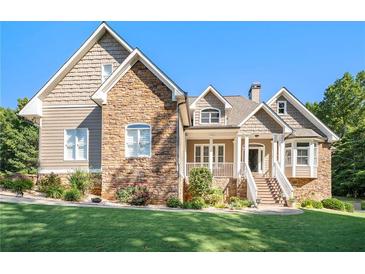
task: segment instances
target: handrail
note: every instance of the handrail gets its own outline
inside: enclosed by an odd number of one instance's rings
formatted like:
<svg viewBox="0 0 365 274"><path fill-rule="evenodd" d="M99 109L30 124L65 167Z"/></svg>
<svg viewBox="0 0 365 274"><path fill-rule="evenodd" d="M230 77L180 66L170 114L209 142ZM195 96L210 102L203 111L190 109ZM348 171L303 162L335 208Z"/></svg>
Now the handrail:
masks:
<svg viewBox="0 0 365 274"><path fill-rule="evenodd" d="M274 164L274 172L275 170L274 176L277 180L282 191L284 195L287 200L293 197L293 188L289 181L285 175L280 168L280 167L277 161L275 161Z"/></svg>
<svg viewBox="0 0 365 274"><path fill-rule="evenodd" d="M248 163L244 163L244 174L247 181L248 191L248 197L254 204L257 208L257 198L258 192L256 184L252 174L249 166Z"/></svg>

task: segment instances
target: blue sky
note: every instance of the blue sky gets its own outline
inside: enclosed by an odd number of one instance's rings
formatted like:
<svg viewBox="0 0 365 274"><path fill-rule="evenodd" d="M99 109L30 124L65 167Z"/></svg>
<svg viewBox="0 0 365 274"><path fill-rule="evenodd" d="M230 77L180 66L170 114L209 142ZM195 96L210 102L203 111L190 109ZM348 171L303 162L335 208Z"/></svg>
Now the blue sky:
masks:
<svg viewBox="0 0 365 274"><path fill-rule="evenodd" d="M158 66L184 90L191 95L198 95L211 83L224 95L247 95L250 84L254 81L260 81L262 85L262 100L268 100L280 87L285 86L294 93L303 102L321 100L326 87L340 77L347 71L354 74L365 68L365 22L355 22L176 22L107 22L133 47L138 47ZM1 38L0 48L1 56L1 106L15 107L17 97L32 97L81 45L97 27L101 22L2 22L0 26Z"/></svg>

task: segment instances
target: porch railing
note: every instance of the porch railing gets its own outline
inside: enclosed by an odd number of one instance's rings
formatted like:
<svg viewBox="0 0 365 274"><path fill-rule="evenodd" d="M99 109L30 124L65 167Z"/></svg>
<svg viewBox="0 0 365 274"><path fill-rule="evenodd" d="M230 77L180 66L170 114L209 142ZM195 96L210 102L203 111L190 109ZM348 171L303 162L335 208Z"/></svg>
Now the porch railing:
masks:
<svg viewBox="0 0 365 274"><path fill-rule="evenodd" d="M213 163L212 168L212 173L214 177L233 177L233 166L234 166L232 162L224 162L222 163ZM205 167L209 169L209 164L207 163L203 163L190 162L186 163L186 176L189 176L190 172L193 168L200 167Z"/></svg>
<svg viewBox="0 0 365 274"><path fill-rule="evenodd" d="M248 163L241 163L241 172L243 172L244 178L245 178L247 182L247 186L248 194L247 192L248 199L252 201L257 208L257 204L258 190L254 179L249 166Z"/></svg>
<svg viewBox="0 0 365 274"><path fill-rule="evenodd" d="M289 181L285 175L280 168L280 166L276 160L274 163L274 176L277 180L284 196L287 200L293 197L293 188Z"/></svg>

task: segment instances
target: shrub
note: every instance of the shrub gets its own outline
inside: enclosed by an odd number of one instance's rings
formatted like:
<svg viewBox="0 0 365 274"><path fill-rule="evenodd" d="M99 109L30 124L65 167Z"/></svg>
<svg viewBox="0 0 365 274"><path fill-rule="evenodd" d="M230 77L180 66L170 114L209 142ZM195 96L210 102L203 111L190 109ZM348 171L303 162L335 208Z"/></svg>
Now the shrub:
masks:
<svg viewBox="0 0 365 274"><path fill-rule="evenodd" d="M301 203L301 207L306 208L310 208L314 207L312 205L313 200L307 199L305 201L304 199Z"/></svg>
<svg viewBox="0 0 365 274"><path fill-rule="evenodd" d="M322 209L323 207L322 202L321 201L317 201L313 200L312 203L312 207L316 209Z"/></svg>
<svg viewBox="0 0 365 274"><path fill-rule="evenodd" d="M345 209L344 203L341 201L335 198L328 198L330 199L326 199L322 200L323 207L329 209L339 210L344 211Z"/></svg>
<svg viewBox="0 0 365 274"><path fill-rule="evenodd" d="M247 200L240 199L239 197L231 197L230 200L230 207L239 209L240 208L250 207L252 204L253 203Z"/></svg>
<svg viewBox="0 0 365 274"><path fill-rule="evenodd" d="M72 189L67 190L64 195L64 200L69 201L79 201L81 198L81 194L79 190L75 188L70 188Z"/></svg>
<svg viewBox="0 0 365 274"><path fill-rule="evenodd" d="M45 191L46 197L58 199L61 199L63 197L65 190L65 188L60 185L59 186L55 185L56 186L51 186L46 189Z"/></svg>
<svg viewBox="0 0 365 274"><path fill-rule="evenodd" d="M218 203L213 206L216 208L224 209L222 208L227 208L228 207L227 204L226 204L222 202Z"/></svg>
<svg viewBox="0 0 365 274"><path fill-rule="evenodd" d="M150 199L150 194L148 190L145 186L128 186L123 188L122 188L117 191L117 196L120 202L125 203L127 203L133 205L146 205Z"/></svg>
<svg viewBox="0 0 365 274"><path fill-rule="evenodd" d="M361 201L361 209L364 210L365 210L365 201Z"/></svg>
<svg viewBox="0 0 365 274"><path fill-rule="evenodd" d="M189 182L189 190L193 197L202 197L207 194L208 194L212 184L212 173L207 168L203 167L198 167L200 168L194 168L190 171Z"/></svg>
<svg viewBox="0 0 365 274"><path fill-rule="evenodd" d="M8 189L14 191L18 193L22 193L26 190L28 190L32 189L33 185L33 184L32 180L23 178L18 178L20 179L13 179L15 180L7 179L3 179L1 182L1 186L2 184L3 188Z"/></svg>
<svg viewBox="0 0 365 274"><path fill-rule="evenodd" d="M192 203L189 201L187 201L183 203L182 208L185 209L192 209Z"/></svg>
<svg viewBox="0 0 365 274"><path fill-rule="evenodd" d="M209 190L209 193L204 196L204 199L206 204L214 206L215 204L222 203L224 197L223 192L221 189L215 188L213 188Z"/></svg>
<svg viewBox="0 0 365 274"><path fill-rule="evenodd" d="M84 195L86 191L90 188L91 182L89 174L85 172L80 170L77 170L69 176L69 181L72 187L77 189Z"/></svg>
<svg viewBox="0 0 365 274"><path fill-rule="evenodd" d="M191 204L191 208L194 209L201 209L206 206L206 205L203 198L199 197L196 197L192 199Z"/></svg>
<svg viewBox="0 0 365 274"><path fill-rule="evenodd" d="M176 197L170 197L169 199L168 197L166 204L168 207L175 208L181 207L182 205L181 201Z"/></svg>
<svg viewBox="0 0 365 274"><path fill-rule="evenodd" d="M354 208L353 204L348 202L344 202L344 207L347 212L354 212Z"/></svg>
<svg viewBox="0 0 365 274"><path fill-rule="evenodd" d="M53 173L51 173L42 178L39 184L39 190L42 192L47 192L47 191L50 187L61 186L61 178L55 174Z"/></svg>

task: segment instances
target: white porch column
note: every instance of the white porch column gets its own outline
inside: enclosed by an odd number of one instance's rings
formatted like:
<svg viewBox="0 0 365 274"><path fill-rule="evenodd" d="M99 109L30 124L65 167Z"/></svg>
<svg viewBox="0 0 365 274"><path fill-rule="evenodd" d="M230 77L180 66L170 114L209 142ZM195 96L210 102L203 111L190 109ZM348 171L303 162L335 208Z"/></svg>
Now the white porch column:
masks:
<svg viewBox="0 0 365 274"><path fill-rule="evenodd" d="M184 166L184 174L186 178L188 174L187 173L187 149L188 151L187 144L187 137L185 133L184 138L185 136L184 141L184 162L183 160ZM194 158L194 163L195 161L195 155L193 156Z"/></svg>
<svg viewBox="0 0 365 274"><path fill-rule="evenodd" d="M248 164L249 162L249 136L247 135L245 135L245 142L244 157L244 162Z"/></svg>
<svg viewBox="0 0 365 274"><path fill-rule="evenodd" d="M212 173L213 171L213 139L211 135L209 138L209 168Z"/></svg>
<svg viewBox="0 0 365 274"><path fill-rule="evenodd" d="M236 177L238 177L240 176L241 158L241 136L239 135L237 135L235 145L236 143L235 150L235 163Z"/></svg>
<svg viewBox="0 0 365 274"><path fill-rule="evenodd" d="M280 135L279 138L279 158L280 168L282 172L284 172L285 164L285 146L284 135Z"/></svg>
<svg viewBox="0 0 365 274"><path fill-rule="evenodd" d="M275 160L276 162L278 158L277 155L277 141L278 139L276 134L273 135L272 150L272 173L274 178L276 176L275 171Z"/></svg>
<svg viewBox="0 0 365 274"><path fill-rule="evenodd" d="M236 167L238 165L236 164L237 162L236 149L237 151L236 145L237 141L236 143L236 137L233 141L233 174L234 178L237 178L238 176Z"/></svg>
<svg viewBox="0 0 365 274"><path fill-rule="evenodd" d="M310 170L310 176L313 177L314 177L314 143L312 142L310 142L309 160Z"/></svg>

